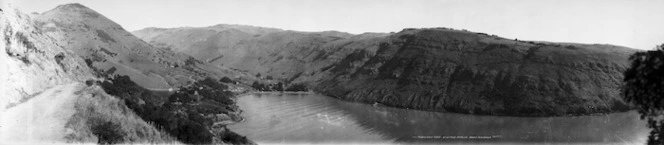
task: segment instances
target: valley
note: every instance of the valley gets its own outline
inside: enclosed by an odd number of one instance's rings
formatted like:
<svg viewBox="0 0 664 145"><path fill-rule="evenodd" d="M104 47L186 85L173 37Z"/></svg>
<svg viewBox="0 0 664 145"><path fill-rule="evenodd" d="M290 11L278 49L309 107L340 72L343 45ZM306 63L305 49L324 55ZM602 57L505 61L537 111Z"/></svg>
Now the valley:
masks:
<svg viewBox="0 0 664 145"><path fill-rule="evenodd" d="M335 31L317 32L303 32L237 25L216 25L202 28L149 28L133 32L138 37L154 45L167 46L172 50L184 53L218 66L247 72L259 78L274 78L265 83L305 84L313 91L344 100L368 103L378 103L396 107L432 111L490 115L525 116L558 116L572 114L577 115L628 111L630 107L619 96L622 74L626 68L628 56L638 50L612 45L539 42L506 39L495 35L445 28L405 29L397 33L367 33L355 35Z"/></svg>
<svg viewBox="0 0 664 145"><path fill-rule="evenodd" d="M586 44L519 40L478 32L448 28L405 28L397 32L354 34L336 31L307 32L245 25L221 24L203 27L149 28L129 32L121 25L83 4L63 4L42 13L24 13L17 9L4 7L0 13L0 49L4 50L0 57L0 90L4 93L0 98L0 143L92 143L105 144L128 143L171 144L249 144L297 141L305 143L332 143L342 140L354 143L440 143L441 140L422 140L413 136L435 136L446 135L487 136L498 135L498 139L471 143L549 142L562 143L596 142L611 143L630 143L643 142L644 122L637 119L633 105L626 102L621 96L623 73L629 66L628 56L641 50L607 44ZM445 140L445 144L463 142L459 140ZM593 136L592 131L602 132L601 136Z"/></svg>

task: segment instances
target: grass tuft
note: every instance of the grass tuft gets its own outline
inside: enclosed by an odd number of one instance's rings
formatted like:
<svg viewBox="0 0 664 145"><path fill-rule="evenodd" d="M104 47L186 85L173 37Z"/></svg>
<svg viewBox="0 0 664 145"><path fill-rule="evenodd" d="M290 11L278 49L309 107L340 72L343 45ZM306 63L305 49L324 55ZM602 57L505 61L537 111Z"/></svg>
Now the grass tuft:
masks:
<svg viewBox="0 0 664 145"><path fill-rule="evenodd" d="M76 100L75 107L76 112L66 124L67 131L66 140L71 143L92 143L107 144L130 143L165 144L180 144L177 140L168 134L142 119L127 107L123 101L107 94L98 86L92 85L77 93L80 97Z"/></svg>

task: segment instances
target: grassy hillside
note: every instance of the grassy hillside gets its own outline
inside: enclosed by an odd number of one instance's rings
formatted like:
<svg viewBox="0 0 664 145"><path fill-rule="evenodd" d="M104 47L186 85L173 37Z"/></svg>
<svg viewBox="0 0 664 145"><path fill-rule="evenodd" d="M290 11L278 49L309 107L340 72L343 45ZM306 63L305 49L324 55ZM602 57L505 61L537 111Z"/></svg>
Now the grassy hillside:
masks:
<svg viewBox="0 0 664 145"><path fill-rule="evenodd" d="M100 87L96 86L83 89L78 92L81 97L77 98L74 107L76 111L64 126L72 129L71 133L65 136L68 142L89 143L89 142L106 143L156 143L179 144L179 141L175 138L154 126L154 125L143 120L126 106L124 101L108 94Z"/></svg>
<svg viewBox="0 0 664 145"><path fill-rule="evenodd" d="M486 34L445 28L415 29L405 29L399 33L385 34L375 34L369 33L354 35L337 32L312 32L276 31L254 34L231 28L220 31L206 28L193 28L158 29L160 33L153 33L148 29L134 32L138 37L156 45L165 45L198 58L210 61L214 64L231 68L289 83L305 83L319 92L342 99L370 103L380 103L391 106L434 111L444 111L477 114L528 116L578 114L583 114L622 111L630 109L619 96L620 81L627 62L627 57L637 50L613 45L539 42L512 40ZM206 40L173 42L168 40L189 40ZM201 33L214 33L214 35L196 35ZM203 53L209 55L197 55Z"/></svg>
<svg viewBox="0 0 664 145"><path fill-rule="evenodd" d="M391 106L436 111L444 111L477 114L525 116L541 116L611 112L628 110L629 106L619 96L622 77L622 72L626 69L628 56L637 50L618 46L544 43L510 40L488 35L447 29L419 29L406 30L392 36L386 41L380 44L378 50L358 50L337 63L329 66L330 75L319 76L324 80L317 83L317 90L326 94L343 99L371 103L376 102Z"/></svg>
<svg viewBox="0 0 664 145"><path fill-rule="evenodd" d="M189 56L174 52L166 48L151 45L139 39L123 29L121 26L93 10L79 4L68 4L61 5L51 10L34 16L33 23L36 32L56 43L55 45L61 47L66 48L72 52L77 54L87 60L89 65L101 70L108 70L115 67L114 74L127 75L139 84L145 87L152 88L164 88L175 87L188 84L197 79L201 79L207 76L219 77L224 76L230 76L234 71L217 67L211 66L206 63Z"/></svg>
<svg viewBox="0 0 664 145"><path fill-rule="evenodd" d="M102 144L117 143L158 143L179 144L179 142L172 137L148 123L144 121L126 107L123 101L107 94L100 87L94 86L86 86L81 83L74 83L53 87L37 94L28 100L11 106L5 111L0 119L1 128L0 129L0 139L3 144L23 144L28 143L33 144L56 143L98 143Z"/></svg>
<svg viewBox="0 0 664 145"><path fill-rule="evenodd" d="M186 55L175 53L167 49L152 46L138 39L104 16L79 4L66 4L41 14L26 15L15 9L4 9L0 13L0 47L4 52L0 54L0 79L5 83L0 83L0 90L4 92L0 97L0 140L0 144L51 143L98 143L102 144L117 143L213 143L224 144L228 143L251 144L249 140L224 128L228 124L239 120L238 112L228 88L212 88L208 84L218 87L222 85L215 82L197 81L207 77L217 78L237 72L216 67ZM180 87L179 92L167 95L157 96L147 89L163 89L172 87ZM212 97L222 93L224 97ZM191 101L185 103L181 99Z"/></svg>
<svg viewBox="0 0 664 145"><path fill-rule="evenodd" d="M215 80L208 78L180 88L172 94L165 96L159 96L152 92L136 84L128 76L116 76L103 82L99 82L100 86L111 95L116 96L123 100L127 107L134 112L144 120L153 123L154 126L163 129L178 140L185 143L200 144L222 143L241 144L253 144L250 140L227 129L226 125L232 123L241 121L242 119L239 115L239 110L233 99L236 94L228 91L229 87Z"/></svg>
<svg viewBox="0 0 664 145"><path fill-rule="evenodd" d="M249 26L229 25L216 25L211 27L193 28L189 27L168 29L158 28L149 28L133 32L138 37L156 46L162 46L170 48L175 51L185 53L198 59L215 65L248 72L254 75L260 74L264 77L270 76L276 78L287 79L311 68L317 68L321 63L326 64L340 58L333 53L347 53L346 48L358 49L370 45L362 43L357 43L352 40L359 40L374 41L369 39L386 35L382 34L353 35L346 33L333 31L319 32L301 32Z"/></svg>

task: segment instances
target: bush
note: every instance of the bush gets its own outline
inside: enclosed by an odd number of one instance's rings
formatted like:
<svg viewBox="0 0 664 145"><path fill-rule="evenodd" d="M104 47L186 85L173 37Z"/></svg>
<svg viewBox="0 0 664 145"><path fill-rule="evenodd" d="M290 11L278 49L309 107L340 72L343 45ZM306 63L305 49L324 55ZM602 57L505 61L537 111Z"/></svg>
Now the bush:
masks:
<svg viewBox="0 0 664 145"><path fill-rule="evenodd" d="M262 91L268 90L266 88L263 84L259 83L256 81L253 83L252 83L251 87L257 90Z"/></svg>
<svg viewBox="0 0 664 145"><path fill-rule="evenodd" d="M283 89L284 84L281 82L276 83L278 84L271 85L272 90L277 91L284 91L284 87Z"/></svg>
<svg viewBox="0 0 664 145"><path fill-rule="evenodd" d="M291 85L284 90L287 91L291 91L295 92L302 91L308 91L307 87L305 86L307 85L301 84L297 83L299 84L295 84Z"/></svg>
<svg viewBox="0 0 664 145"><path fill-rule="evenodd" d="M86 80L85 82L86 86L90 86L94 85L95 81L94 83L94 80Z"/></svg>
<svg viewBox="0 0 664 145"><path fill-rule="evenodd" d="M65 58L65 56L63 52L59 52L61 53L56 54L54 57L55 60L58 65L60 65L63 70L65 70L64 64L62 62Z"/></svg>
<svg viewBox="0 0 664 145"><path fill-rule="evenodd" d="M186 143L197 144L208 144L212 142L212 134L202 125L198 123L191 121L184 121L182 124L175 128L171 130L171 133L176 134L178 139Z"/></svg>
<svg viewBox="0 0 664 145"><path fill-rule="evenodd" d="M202 144L211 144L213 135L209 129L214 122L207 117L207 116L235 111L232 106L236 104L231 98L234 94L226 90L229 87L220 83L215 79L209 78L195 82L189 86L181 87L176 93L172 94L167 98L157 96L150 91L137 85L126 76L117 76L101 83L102 88L108 93L124 100L126 105L140 116L144 120L153 122L158 128L162 128L179 140L185 143Z"/></svg>
<svg viewBox="0 0 664 145"><path fill-rule="evenodd" d="M262 91L284 91L283 84L282 82L278 82L277 84L265 84L259 83L255 81L256 82L252 83L251 87L257 90Z"/></svg>
<svg viewBox="0 0 664 145"><path fill-rule="evenodd" d="M121 143L123 140L124 136L126 136L126 133L121 131L121 126L115 123L98 119L94 119L89 122L88 123L91 128L92 133L98 138L98 143L101 144L114 144Z"/></svg>
<svg viewBox="0 0 664 145"><path fill-rule="evenodd" d="M192 57L190 57L185 60L185 65L188 66L192 66L196 64L197 62L199 63L201 62Z"/></svg>
<svg viewBox="0 0 664 145"><path fill-rule="evenodd" d="M224 77L220 79L220 82L229 83L233 83L236 82L231 79L227 77Z"/></svg>
<svg viewBox="0 0 664 145"><path fill-rule="evenodd" d="M247 138L236 133L232 132L226 128L225 128L223 133L220 136L221 140L227 143L236 144L246 144L250 142Z"/></svg>

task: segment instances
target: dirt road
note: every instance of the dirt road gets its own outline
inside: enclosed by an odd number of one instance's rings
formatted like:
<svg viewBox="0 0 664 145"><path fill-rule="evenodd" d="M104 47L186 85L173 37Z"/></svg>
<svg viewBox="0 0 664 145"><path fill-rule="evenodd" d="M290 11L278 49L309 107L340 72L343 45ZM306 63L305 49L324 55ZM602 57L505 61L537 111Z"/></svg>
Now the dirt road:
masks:
<svg viewBox="0 0 664 145"><path fill-rule="evenodd" d="M44 91L33 98L16 106L9 108L0 114L0 144L12 144L20 142L21 144L49 143L47 144L58 143L64 143L64 136L69 131L65 129L65 124L75 112L74 104L78 96L75 92L82 89L85 85L78 83L73 83L54 87ZM31 141L27 143L24 141Z"/></svg>

